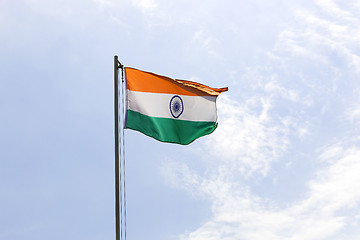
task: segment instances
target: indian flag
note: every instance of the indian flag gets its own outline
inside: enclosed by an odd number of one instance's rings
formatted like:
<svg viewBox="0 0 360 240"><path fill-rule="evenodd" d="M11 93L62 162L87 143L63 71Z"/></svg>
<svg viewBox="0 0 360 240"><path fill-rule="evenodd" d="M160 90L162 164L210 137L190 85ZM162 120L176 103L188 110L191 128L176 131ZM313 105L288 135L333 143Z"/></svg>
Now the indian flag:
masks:
<svg viewBox="0 0 360 240"><path fill-rule="evenodd" d="M127 95L126 119L125 128L132 129L143 133L160 141L165 142L183 144L189 144L199 137L210 134L216 129L217 125L216 98L221 93L228 90L228 88L212 88L199 83L189 81L172 79L167 77L148 72L141 71L133 68L125 68Z"/></svg>

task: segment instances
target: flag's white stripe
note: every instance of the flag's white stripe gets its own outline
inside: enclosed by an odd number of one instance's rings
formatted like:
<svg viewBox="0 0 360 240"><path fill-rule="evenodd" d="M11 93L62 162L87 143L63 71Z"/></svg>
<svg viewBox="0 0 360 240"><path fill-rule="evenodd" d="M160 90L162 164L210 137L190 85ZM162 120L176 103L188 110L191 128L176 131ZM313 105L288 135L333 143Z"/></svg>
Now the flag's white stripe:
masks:
<svg viewBox="0 0 360 240"><path fill-rule="evenodd" d="M170 101L176 94L149 93L145 92L139 92L135 91L127 90L127 109L135 111L151 117L174 118L171 113L170 108ZM216 106L216 96L195 96L177 95L182 99L184 108L183 107L183 112L177 119L181 120L198 121L208 121L215 122L217 121Z"/></svg>

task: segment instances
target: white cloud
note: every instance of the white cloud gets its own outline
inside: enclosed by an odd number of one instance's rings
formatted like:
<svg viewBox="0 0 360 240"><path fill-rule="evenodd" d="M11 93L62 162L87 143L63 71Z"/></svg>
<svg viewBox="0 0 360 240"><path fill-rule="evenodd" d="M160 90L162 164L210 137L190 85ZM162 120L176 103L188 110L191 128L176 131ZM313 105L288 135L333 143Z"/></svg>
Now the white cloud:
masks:
<svg viewBox="0 0 360 240"><path fill-rule="evenodd" d="M311 192L311 197L302 204L307 208L312 205L321 206L321 210L324 214L333 215L343 207L346 208L352 208L357 207L360 197L360 191L355 190L360 188L360 175L358 174L360 169L360 150L355 147L350 147L340 153L344 155L339 159L328 159L335 162L323 170L318 171L318 175L316 181L311 181L309 185ZM328 151L332 153L339 150L337 145L334 151L331 147Z"/></svg>
<svg viewBox="0 0 360 240"><path fill-rule="evenodd" d="M218 50L221 45L221 41L218 39L208 34L204 33L205 32L201 30L194 33L193 40L194 44L195 44L199 46L205 50L211 56L218 58L222 58Z"/></svg>
<svg viewBox="0 0 360 240"><path fill-rule="evenodd" d="M195 195L196 193L196 189L201 183L202 179L199 175L195 173L195 171L189 168L189 166L184 163L176 161L169 159L168 159L162 163L162 172L168 183L174 187L183 189Z"/></svg>
<svg viewBox="0 0 360 240"><path fill-rule="evenodd" d="M360 125L360 104L354 104L350 107L349 107L346 113L346 119L350 121L351 123L355 123L356 125Z"/></svg>
<svg viewBox="0 0 360 240"><path fill-rule="evenodd" d="M352 79L340 79L345 75L358 77L359 72L359 38L360 28L355 25L360 21L355 15L341 7L333 1L316 1L324 16L305 9L295 8L296 21L286 26L279 34L274 49L266 54L270 61L266 66L249 68L242 78L253 70L251 87L245 88L254 90L235 100L230 93L220 97L218 103L220 127L207 139L207 145L204 150L207 165L206 174L195 173L182 165L176 175L180 180L183 172L186 180L190 171L195 188L187 190L204 194L212 203L212 218L206 221L194 231L181 235L180 239L198 240L209 239L226 239L230 240L247 239L301 240L320 239L356 239L360 222L359 214L360 210L360 154L359 139L348 133L340 131L331 135L333 130L324 116L331 111L334 122L344 120L335 114L345 113L343 107L354 98L352 92L345 96L347 90L343 83ZM292 158L301 147L309 152L318 152L320 146L320 155L303 154L305 159L299 159L311 164L313 174L306 172L308 178L304 180L305 191L298 192L300 197L292 202L277 200L264 197L254 191L254 187L259 179L266 179L275 162L285 168L296 168L296 163ZM351 131L360 121L359 105L355 104L345 111L346 130ZM285 180L274 173L273 182L263 186L271 188L278 181ZM297 181L290 176L286 180L291 187L291 181ZM281 69L278 73L269 74L268 68L274 71ZM299 69L299 62L309 68ZM284 153L289 160L283 161ZM284 77L293 77L292 82ZM299 56L305 63L298 61Z"/></svg>
<svg viewBox="0 0 360 240"><path fill-rule="evenodd" d="M142 13L150 13L155 10L158 6L154 0L132 0L133 5L139 8L144 12Z"/></svg>
<svg viewBox="0 0 360 240"><path fill-rule="evenodd" d="M351 67L360 72L359 64L360 60L359 53L353 51L359 48L360 32L359 24L360 20L348 12L341 9L332 1L324 0L318 0L317 2L321 8L321 10L330 14L329 16L321 17L308 10L301 8L297 8L294 10L299 26L303 30L295 29L288 29L283 31L280 35L280 39L281 39L279 47L285 45L286 48L297 54L307 56L336 67L337 64L332 61L346 61L348 65L347 67Z"/></svg>
<svg viewBox="0 0 360 240"><path fill-rule="evenodd" d="M111 0L93 0L94 2L98 4L102 7L113 7L115 2Z"/></svg>
<svg viewBox="0 0 360 240"><path fill-rule="evenodd" d="M286 135L288 130L283 126L282 122L275 123L269 116L269 112L272 107L271 97L254 96L243 103L240 103L224 95L218 102L219 115L221 116L220 126L208 141L208 145L210 152L216 156L216 164L231 164L233 170L237 170L239 175L250 176L254 173L258 172L265 176L268 171L270 164L273 161L286 149L287 143Z"/></svg>
<svg viewBox="0 0 360 240"><path fill-rule="evenodd" d="M317 0L315 1L322 9L322 10L328 13L337 18L341 19L350 20L354 20L354 18L351 13L340 8L336 2L332 0Z"/></svg>
<svg viewBox="0 0 360 240"><path fill-rule="evenodd" d="M213 218L191 233L182 235L180 239L202 240L207 239L272 239L276 240L285 239L301 240L306 239L326 239L332 237L341 236L341 231L345 228L356 228L360 222L359 215L360 191L360 177L359 173L360 169L360 149L355 147L342 148L339 155L333 153L339 151L338 144L328 148L321 155L321 159L325 158L331 162L327 167L318 171L316 177L309 182L308 192L303 200L282 209L274 203L265 200L252 194L246 186L241 187L237 184L228 182L223 175L197 183L197 190L207 194L212 201ZM231 165L229 165L227 171L231 171ZM351 212L341 212L347 210Z"/></svg>

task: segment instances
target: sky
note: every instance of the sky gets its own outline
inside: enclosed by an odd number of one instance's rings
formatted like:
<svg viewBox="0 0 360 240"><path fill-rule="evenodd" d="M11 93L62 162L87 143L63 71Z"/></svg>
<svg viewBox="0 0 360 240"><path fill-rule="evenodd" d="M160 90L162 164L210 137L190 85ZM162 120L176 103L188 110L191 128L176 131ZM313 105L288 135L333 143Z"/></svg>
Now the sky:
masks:
<svg viewBox="0 0 360 240"><path fill-rule="evenodd" d="M315 240L360 239L360 229L360 2L356 0L221 0L171 0L0 0L0 240L47 239L115 239L114 186L114 142L113 59L116 54L123 65L175 78L196 81L214 87L229 87L229 91L220 95L217 101L219 127L211 135L205 136L186 146L162 143L135 131L125 130L127 218L127 239L168 240Z"/></svg>

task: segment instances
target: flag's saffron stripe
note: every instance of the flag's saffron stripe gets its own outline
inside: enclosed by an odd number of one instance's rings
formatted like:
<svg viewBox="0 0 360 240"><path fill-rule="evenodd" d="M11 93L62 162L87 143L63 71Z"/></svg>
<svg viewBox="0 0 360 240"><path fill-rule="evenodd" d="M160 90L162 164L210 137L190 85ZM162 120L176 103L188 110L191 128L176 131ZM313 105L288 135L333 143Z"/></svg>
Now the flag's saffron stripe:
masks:
<svg viewBox="0 0 360 240"><path fill-rule="evenodd" d="M226 88L212 88L202 84L194 82L183 80L177 80L164 76L159 75L149 72L147 72L132 68L125 68L125 72L127 81L127 89L134 91L145 92L162 93L183 95L196 96L218 96L220 93L229 90Z"/></svg>
<svg viewBox="0 0 360 240"><path fill-rule="evenodd" d="M149 117L140 113L131 110L127 110L127 115L126 128L136 130L156 139L163 142L177 143L185 145L189 144L199 137L210 134L215 130L217 126L217 122L201 122L180 120L174 119L153 117Z"/></svg>
<svg viewBox="0 0 360 240"><path fill-rule="evenodd" d="M139 92L127 90L127 109L135 111L141 113L148 116L153 117L173 118L171 114L169 105L171 100L174 96L173 94L162 94L143 92ZM183 111L177 120L204 121L211 121L216 122L217 118L216 109L216 96L192 96L176 95L182 99L183 103Z"/></svg>

